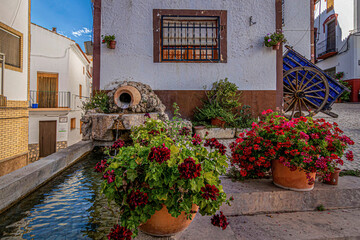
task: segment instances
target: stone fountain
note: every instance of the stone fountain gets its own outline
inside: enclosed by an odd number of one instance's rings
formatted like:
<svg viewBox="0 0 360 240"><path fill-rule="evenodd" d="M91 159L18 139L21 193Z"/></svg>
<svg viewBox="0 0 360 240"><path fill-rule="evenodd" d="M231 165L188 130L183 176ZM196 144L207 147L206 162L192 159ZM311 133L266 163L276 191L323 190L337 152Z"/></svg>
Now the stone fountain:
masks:
<svg viewBox="0 0 360 240"><path fill-rule="evenodd" d="M132 81L125 81L121 82L115 82L115 88L107 93L109 100L109 114L102 113L95 109L85 113L81 120L82 122L82 140L89 140L107 142L111 142L119 138L126 140L129 138L131 127L141 125L145 120L145 113L149 113L150 117L156 119L167 120L168 116L165 112L166 107L165 106L154 92L149 85Z"/></svg>

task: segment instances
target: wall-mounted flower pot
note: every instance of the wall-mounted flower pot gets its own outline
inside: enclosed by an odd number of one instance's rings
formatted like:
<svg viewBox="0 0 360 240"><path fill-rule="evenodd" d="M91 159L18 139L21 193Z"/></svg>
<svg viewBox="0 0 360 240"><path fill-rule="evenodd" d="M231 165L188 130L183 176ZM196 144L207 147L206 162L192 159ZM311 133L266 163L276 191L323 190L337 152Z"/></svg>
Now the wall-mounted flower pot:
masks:
<svg viewBox="0 0 360 240"><path fill-rule="evenodd" d="M337 168L335 168L334 173L331 173L330 176L330 180L328 181L323 181L327 184L334 185L338 185L339 174L341 171L341 169Z"/></svg>
<svg viewBox="0 0 360 240"><path fill-rule="evenodd" d="M277 44L272 46L273 50L279 50L280 48L280 44L282 43L278 42Z"/></svg>
<svg viewBox="0 0 360 240"><path fill-rule="evenodd" d="M166 236L171 236L187 228L194 218L197 212L199 207L193 203L192 208L193 213L191 220L186 218L185 212L182 212L177 218L173 217L168 213L168 210L165 205L161 210L155 212L147 222L141 225L140 225L139 229L143 232L150 235L155 236L161 237Z"/></svg>
<svg viewBox="0 0 360 240"><path fill-rule="evenodd" d="M108 44L108 48L111 49L115 49L116 45L116 41L110 41Z"/></svg>
<svg viewBox="0 0 360 240"><path fill-rule="evenodd" d="M309 185L306 175L305 171L302 171L298 169L294 170L296 171L291 171L289 167L284 166L279 160L273 160L272 163L272 167L273 183L278 187L290 190L299 191L309 191L313 189L315 184ZM314 173L310 173L310 177L314 179L315 181L316 172Z"/></svg>
<svg viewBox="0 0 360 240"><path fill-rule="evenodd" d="M211 125L219 127L224 128L226 123L223 119L222 117L218 117L211 119Z"/></svg>

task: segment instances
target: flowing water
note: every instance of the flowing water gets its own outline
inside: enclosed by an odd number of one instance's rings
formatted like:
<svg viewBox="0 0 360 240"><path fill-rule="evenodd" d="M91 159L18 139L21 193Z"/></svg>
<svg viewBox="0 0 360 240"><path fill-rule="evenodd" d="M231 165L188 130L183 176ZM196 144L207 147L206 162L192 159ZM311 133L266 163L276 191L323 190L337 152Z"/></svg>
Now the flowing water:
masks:
<svg viewBox="0 0 360 240"><path fill-rule="evenodd" d="M116 216L108 209L106 199L100 192L101 174L93 172L93 168L97 162L101 160L102 156L93 152L89 154L77 163L43 186L22 200L0 216L0 239L44 239L48 240L67 239L105 239L106 235L117 220Z"/></svg>

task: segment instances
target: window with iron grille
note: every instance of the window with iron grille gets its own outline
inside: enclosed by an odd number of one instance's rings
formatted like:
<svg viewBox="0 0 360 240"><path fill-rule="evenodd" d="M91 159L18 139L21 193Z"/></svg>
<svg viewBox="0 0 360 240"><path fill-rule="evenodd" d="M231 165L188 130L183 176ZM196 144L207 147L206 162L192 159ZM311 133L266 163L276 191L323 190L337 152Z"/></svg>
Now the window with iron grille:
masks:
<svg viewBox="0 0 360 240"><path fill-rule="evenodd" d="M226 29L226 11L218 10L164 10L154 9L154 62L227 62Z"/></svg>
<svg viewBox="0 0 360 240"><path fill-rule="evenodd" d="M219 61L220 44L219 23L219 17L169 17L163 16L161 24L161 61Z"/></svg>

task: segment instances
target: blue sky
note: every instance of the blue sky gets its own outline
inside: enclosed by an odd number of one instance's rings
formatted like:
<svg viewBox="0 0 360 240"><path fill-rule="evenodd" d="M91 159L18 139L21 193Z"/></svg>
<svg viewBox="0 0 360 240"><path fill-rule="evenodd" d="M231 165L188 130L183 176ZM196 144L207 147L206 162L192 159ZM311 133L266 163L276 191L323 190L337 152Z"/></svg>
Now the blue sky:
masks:
<svg viewBox="0 0 360 240"><path fill-rule="evenodd" d="M57 28L57 32L70 38L76 41L82 48L84 51L84 46L83 42L91 40L92 30L92 17L91 0L31 0L31 21L36 24L51 30L53 26Z"/></svg>

